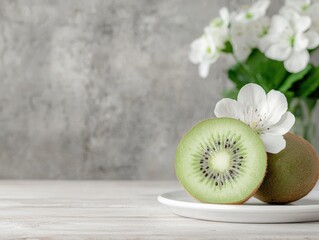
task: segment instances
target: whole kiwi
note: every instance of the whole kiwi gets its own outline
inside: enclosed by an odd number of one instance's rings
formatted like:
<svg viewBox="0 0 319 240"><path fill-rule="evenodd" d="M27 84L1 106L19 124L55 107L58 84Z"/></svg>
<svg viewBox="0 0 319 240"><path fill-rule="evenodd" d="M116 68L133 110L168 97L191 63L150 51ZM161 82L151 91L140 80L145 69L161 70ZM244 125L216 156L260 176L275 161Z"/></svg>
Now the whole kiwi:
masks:
<svg viewBox="0 0 319 240"><path fill-rule="evenodd" d="M296 201L307 195L317 183L319 174L319 162L318 155L312 145L304 139L292 133L287 133L284 137L286 141L286 148L277 154L268 154L268 163L267 172L262 184L257 192L256 191L255 197L264 202L272 204L284 204Z"/></svg>

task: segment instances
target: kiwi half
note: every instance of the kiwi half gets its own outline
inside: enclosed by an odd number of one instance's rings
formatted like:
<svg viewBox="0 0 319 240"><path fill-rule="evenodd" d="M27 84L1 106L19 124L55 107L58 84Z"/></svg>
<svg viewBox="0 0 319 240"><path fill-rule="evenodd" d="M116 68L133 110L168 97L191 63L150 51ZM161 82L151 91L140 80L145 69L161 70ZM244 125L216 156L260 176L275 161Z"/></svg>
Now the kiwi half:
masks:
<svg viewBox="0 0 319 240"><path fill-rule="evenodd" d="M239 120L228 118L216 118L202 121L192 128L181 140L177 148L175 169L177 177L188 193L201 202L210 203L235 204L243 203L256 192L262 181L265 175L267 164L267 156L262 142L256 132Z"/></svg>
<svg viewBox="0 0 319 240"><path fill-rule="evenodd" d="M277 154L268 154L268 162L267 173L262 184L256 194L255 197L265 202L272 204L284 204L296 201L304 197L313 189L317 182L319 174L319 160L318 155L312 145L303 138L291 133L287 133L284 137L286 141L286 148Z"/></svg>

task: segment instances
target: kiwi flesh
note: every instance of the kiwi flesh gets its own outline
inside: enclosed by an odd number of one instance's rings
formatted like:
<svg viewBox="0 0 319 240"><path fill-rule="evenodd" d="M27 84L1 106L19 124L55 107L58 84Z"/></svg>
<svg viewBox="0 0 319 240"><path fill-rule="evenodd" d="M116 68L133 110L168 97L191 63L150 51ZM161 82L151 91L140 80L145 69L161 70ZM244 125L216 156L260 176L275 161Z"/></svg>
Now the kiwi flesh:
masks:
<svg viewBox="0 0 319 240"><path fill-rule="evenodd" d="M177 147L175 168L177 177L188 193L198 200L205 203L235 204L239 204L244 202L254 195L261 183L265 175L267 164L267 156L262 142L256 132L242 122L238 120L230 118L216 118L202 121L192 128L182 139Z"/></svg>
<svg viewBox="0 0 319 240"><path fill-rule="evenodd" d="M284 204L296 201L304 197L313 189L317 182L319 174L319 162L318 155L310 143L304 139L292 133L288 133L284 137L286 141L286 148L277 154L268 154L268 163L267 172L264 180L257 192L255 196L257 198L264 202L272 204Z"/></svg>

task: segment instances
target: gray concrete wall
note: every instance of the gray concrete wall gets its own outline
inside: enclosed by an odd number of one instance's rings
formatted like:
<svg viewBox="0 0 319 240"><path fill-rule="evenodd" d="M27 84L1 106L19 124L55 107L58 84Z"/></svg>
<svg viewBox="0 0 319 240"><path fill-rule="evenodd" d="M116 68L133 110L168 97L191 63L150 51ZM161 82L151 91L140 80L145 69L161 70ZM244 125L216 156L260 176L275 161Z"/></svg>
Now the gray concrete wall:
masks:
<svg viewBox="0 0 319 240"><path fill-rule="evenodd" d="M174 177L173 163L176 145L184 132L201 119L213 116L214 104L221 98L221 94L227 83L224 71L227 66L227 59L221 59L212 69L210 77L205 80L199 78L196 67L189 62L187 56L190 42L202 33L202 29L217 13L219 8L224 5L233 8L238 4L251 2L247 1L202 0L198 1L186 0L113 0L75 0L59 1L21 0L21 1L0 1L0 61L0 178L67 179L170 179Z"/></svg>

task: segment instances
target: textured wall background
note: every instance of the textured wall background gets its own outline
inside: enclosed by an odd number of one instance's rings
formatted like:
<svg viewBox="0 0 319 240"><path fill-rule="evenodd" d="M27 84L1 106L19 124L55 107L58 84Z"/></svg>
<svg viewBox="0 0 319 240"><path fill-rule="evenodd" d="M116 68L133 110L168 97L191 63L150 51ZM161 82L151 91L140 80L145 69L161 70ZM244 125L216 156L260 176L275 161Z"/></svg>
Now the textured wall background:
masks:
<svg viewBox="0 0 319 240"><path fill-rule="evenodd" d="M189 43L202 33L202 29L217 13L219 8L225 5L232 8L247 1L203 0L198 1L186 0L134 0L116 0L28 1L0 1L0 83L0 178L35 178L100 179L165 179L174 177L173 164L176 145L181 136L195 123L204 118L212 116L215 102L220 99L222 90L226 85L226 77L223 72L227 65L228 60L222 59L213 68L209 79L203 80L198 77L197 68L189 62L187 56Z"/></svg>

